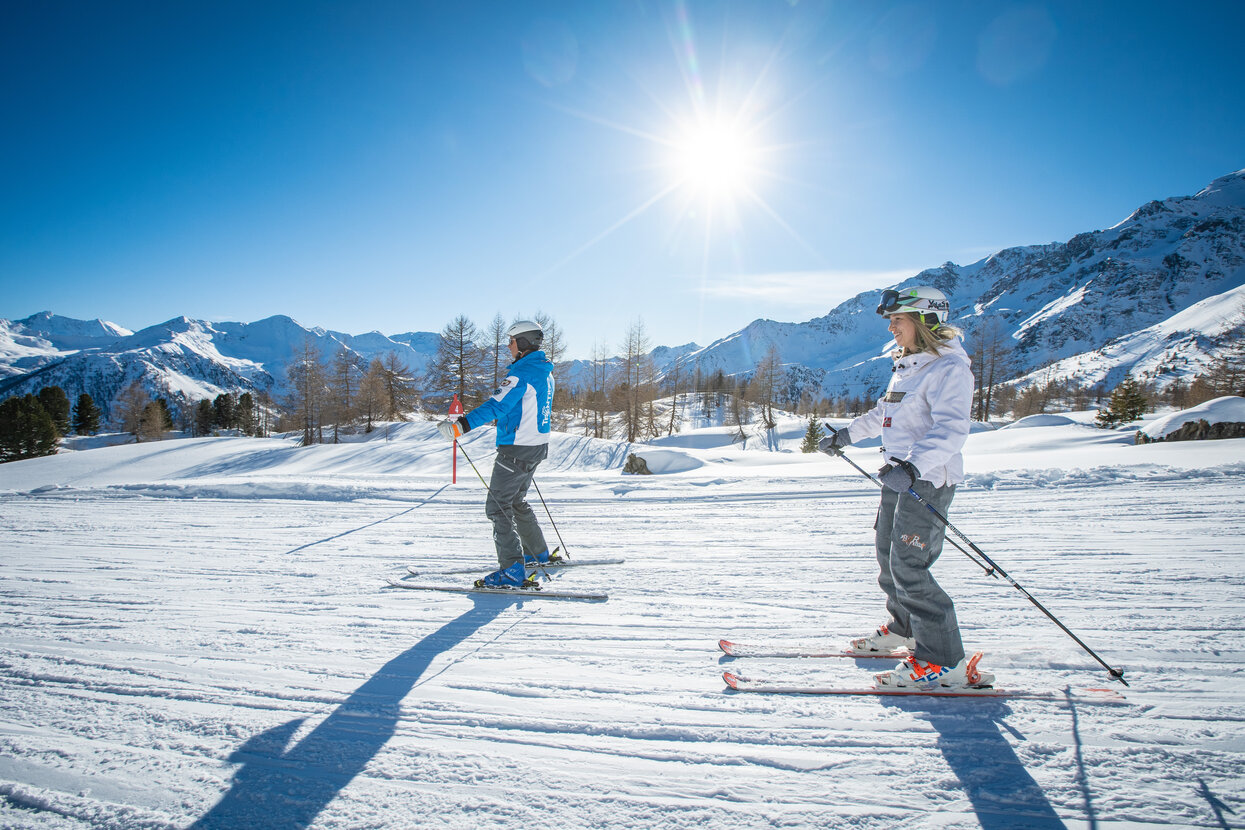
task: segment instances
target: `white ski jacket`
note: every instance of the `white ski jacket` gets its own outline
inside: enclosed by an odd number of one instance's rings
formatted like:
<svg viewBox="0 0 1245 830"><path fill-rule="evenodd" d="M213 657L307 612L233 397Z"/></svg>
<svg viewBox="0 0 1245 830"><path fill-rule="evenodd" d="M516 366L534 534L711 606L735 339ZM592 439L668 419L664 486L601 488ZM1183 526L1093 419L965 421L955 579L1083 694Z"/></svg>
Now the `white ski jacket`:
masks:
<svg viewBox="0 0 1245 830"><path fill-rule="evenodd" d="M941 354L925 352L898 359L886 393L871 411L853 420L848 428L853 442L881 435L886 460L906 460L919 470L921 479L941 488L964 481L962 449L969 432L974 383L970 360L958 337L946 342Z"/></svg>

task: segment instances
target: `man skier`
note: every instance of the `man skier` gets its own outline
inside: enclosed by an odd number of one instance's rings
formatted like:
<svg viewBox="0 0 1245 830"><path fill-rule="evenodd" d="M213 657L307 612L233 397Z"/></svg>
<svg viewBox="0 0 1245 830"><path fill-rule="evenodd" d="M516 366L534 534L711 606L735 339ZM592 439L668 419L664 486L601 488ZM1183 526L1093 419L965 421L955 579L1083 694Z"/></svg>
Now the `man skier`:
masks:
<svg viewBox="0 0 1245 830"><path fill-rule="evenodd" d="M476 587L528 588L537 583L527 575L525 565L558 561L560 557L551 558L544 536L526 499L526 494L538 465L548 454L554 384L551 361L541 349L543 329L537 322L524 320L513 324L506 332L512 362L499 389L481 405L461 416L438 423L438 430L446 440L454 440L473 429L495 420L497 453L488 490L486 514L493 524L499 569L476 581Z"/></svg>

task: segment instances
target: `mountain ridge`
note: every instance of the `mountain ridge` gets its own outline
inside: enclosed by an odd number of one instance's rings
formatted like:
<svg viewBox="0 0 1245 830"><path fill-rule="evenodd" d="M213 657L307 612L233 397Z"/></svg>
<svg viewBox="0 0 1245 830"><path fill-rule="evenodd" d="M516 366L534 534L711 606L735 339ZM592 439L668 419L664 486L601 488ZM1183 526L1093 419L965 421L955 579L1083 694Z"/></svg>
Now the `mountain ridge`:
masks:
<svg viewBox="0 0 1245 830"><path fill-rule="evenodd" d="M931 284L950 296L952 324L964 330L969 345L990 326L1000 327L1013 356L1012 375L1018 384L1051 377L1074 377L1086 384L1115 384L1126 372L1166 383L1204 371L1227 336L1241 328L1245 296L1245 169L1215 179L1196 194L1146 202L1110 228L1077 234L1067 241L1011 246L964 266L951 262L924 270L889 288ZM33 392L54 382L73 398L85 390L105 409L121 390L137 379L154 395L168 396L173 406L227 392L283 392L286 369L297 348L310 338L325 361L344 346L366 361L392 351L416 373L424 370L435 353L439 334L428 332L350 334L305 326L279 313L251 323L203 321L181 316L133 332L104 320L82 321L43 311L21 320L0 319L0 396ZM772 346L787 370L789 395L866 396L877 395L889 376L892 341L874 310L881 287L870 287L819 317L800 323L760 319L707 345L657 346L649 354L661 376L722 373L747 378ZM571 386L585 386L592 361L574 360L562 363L559 372Z"/></svg>

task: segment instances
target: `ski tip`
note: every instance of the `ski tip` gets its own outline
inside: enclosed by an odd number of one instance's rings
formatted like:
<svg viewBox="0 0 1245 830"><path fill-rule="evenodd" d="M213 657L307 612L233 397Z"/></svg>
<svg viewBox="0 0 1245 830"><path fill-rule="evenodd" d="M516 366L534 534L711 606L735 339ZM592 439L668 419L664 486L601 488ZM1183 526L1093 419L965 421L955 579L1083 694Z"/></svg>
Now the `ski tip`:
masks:
<svg viewBox="0 0 1245 830"><path fill-rule="evenodd" d="M738 689L741 678L730 671L724 671L723 676L724 682L732 689Z"/></svg>
<svg viewBox="0 0 1245 830"><path fill-rule="evenodd" d="M728 655L735 656L734 652L735 644L727 639L720 639L718 643L720 649Z"/></svg>

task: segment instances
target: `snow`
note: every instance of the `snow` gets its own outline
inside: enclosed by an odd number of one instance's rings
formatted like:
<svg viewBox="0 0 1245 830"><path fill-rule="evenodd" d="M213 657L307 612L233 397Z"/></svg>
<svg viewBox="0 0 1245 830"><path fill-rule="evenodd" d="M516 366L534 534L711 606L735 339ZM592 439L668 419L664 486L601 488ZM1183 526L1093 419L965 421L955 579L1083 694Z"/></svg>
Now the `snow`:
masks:
<svg viewBox="0 0 1245 830"><path fill-rule="evenodd" d="M1041 413L1021 418L1001 429L1021 429L1037 427L1058 426L1076 423L1073 419L1065 415L1046 413Z"/></svg>
<svg viewBox="0 0 1245 830"><path fill-rule="evenodd" d="M1132 683L1125 690L1017 591L948 546L935 572L956 601L967 646L982 650L1000 685L1056 692L1056 700L957 700L767 696L727 691L721 671L864 684L878 661L725 658L716 639L841 642L884 621L870 544L878 490L843 461L794 451L804 422L784 420L774 442L724 443L717 431L644 446L558 434L536 483L573 557L626 557L626 565L571 569L554 577L561 588L607 590L611 600L599 604L399 591L383 584L412 564L428 573L493 559L481 481L461 458L458 484L449 484L450 451L427 422L393 425L349 444L300 448L290 439L206 438L94 448L0 466L0 827L11 828L766 827L940 828L1233 826L1245 810L1245 564L1244 439L1133 445L1130 432L1096 429L1074 415L969 436L966 481L950 510L951 521ZM463 447L485 477L492 463L491 430L475 430ZM1085 703L1063 693L1107 685L1125 692L1125 703ZM649 477L620 474L633 451L665 471ZM867 470L877 466L877 450L852 446L847 454ZM555 537L539 500L532 499L546 532Z"/></svg>
<svg viewBox="0 0 1245 830"><path fill-rule="evenodd" d="M1152 439L1161 438L1177 430L1186 423L1204 420L1208 423L1245 423L1245 398L1238 396L1224 396L1198 405L1186 410L1175 412L1146 424L1140 431Z"/></svg>

